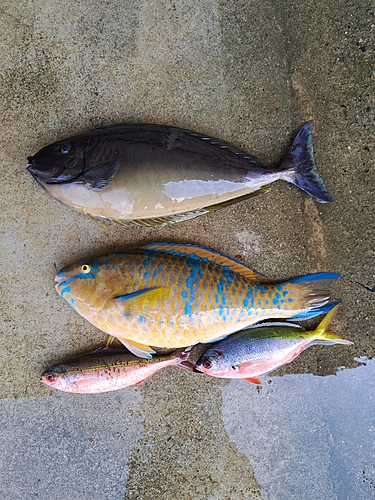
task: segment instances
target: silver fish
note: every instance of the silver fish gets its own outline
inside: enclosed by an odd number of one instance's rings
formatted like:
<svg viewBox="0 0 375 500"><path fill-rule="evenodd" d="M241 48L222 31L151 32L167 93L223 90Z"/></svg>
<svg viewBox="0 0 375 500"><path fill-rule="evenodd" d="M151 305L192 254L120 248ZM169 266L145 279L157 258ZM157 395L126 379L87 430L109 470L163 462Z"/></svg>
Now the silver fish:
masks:
<svg viewBox="0 0 375 500"><path fill-rule="evenodd" d="M313 154L311 121L301 128L280 168L274 169L266 168L254 157L220 140L204 136L192 131L168 126L144 124L122 124L100 127L87 133L67 138L47 146L28 159L27 169L41 186L53 197L63 203L100 221L108 219L121 223L128 221L144 226L158 226L193 218L267 191L271 183L281 179L296 185L319 202L328 203L333 200L316 168Z"/></svg>

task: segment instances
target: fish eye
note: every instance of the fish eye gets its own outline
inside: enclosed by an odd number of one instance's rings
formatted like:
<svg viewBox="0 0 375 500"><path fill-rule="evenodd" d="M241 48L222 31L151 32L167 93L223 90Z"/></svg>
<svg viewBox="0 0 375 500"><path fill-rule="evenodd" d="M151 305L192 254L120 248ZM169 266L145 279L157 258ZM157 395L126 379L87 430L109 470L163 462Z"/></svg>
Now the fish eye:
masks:
<svg viewBox="0 0 375 500"><path fill-rule="evenodd" d="M203 367L206 369L210 369L212 366L212 362L210 360L206 360L205 362L204 360Z"/></svg>
<svg viewBox="0 0 375 500"><path fill-rule="evenodd" d="M46 378L49 382L52 382L54 379L54 375L52 374L48 374L47 373Z"/></svg>
<svg viewBox="0 0 375 500"><path fill-rule="evenodd" d="M63 154L67 154L71 150L71 146L69 144L65 144L60 147L60 152Z"/></svg>
<svg viewBox="0 0 375 500"><path fill-rule="evenodd" d="M232 369L234 370L238 370L239 368L239 366L237 365L232 365Z"/></svg>
<svg viewBox="0 0 375 500"><path fill-rule="evenodd" d="M84 273L89 273L91 269L91 266L87 264L83 264L81 267L81 271Z"/></svg>

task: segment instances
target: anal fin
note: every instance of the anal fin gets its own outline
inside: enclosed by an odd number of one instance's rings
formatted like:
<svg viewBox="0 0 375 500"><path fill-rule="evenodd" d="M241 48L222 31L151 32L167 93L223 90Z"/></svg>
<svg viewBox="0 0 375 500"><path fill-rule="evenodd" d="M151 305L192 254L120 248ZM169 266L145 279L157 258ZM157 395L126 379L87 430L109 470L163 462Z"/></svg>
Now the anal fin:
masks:
<svg viewBox="0 0 375 500"><path fill-rule="evenodd" d="M193 219L202 215L216 211L234 204L260 195L270 190L270 187L266 186L251 193L228 200L192 211L169 215L161 217L157 217L141 219L136 219L128 221L135 225L145 227L159 227L185 221L188 220Z"/></svg>
<svg viewBox="0 0 375 500"><path fill-rule="evenodd" d="M244 380L251 383L258 385L262 385L260 379L257 377L248 377L243 379Z"/></svg>

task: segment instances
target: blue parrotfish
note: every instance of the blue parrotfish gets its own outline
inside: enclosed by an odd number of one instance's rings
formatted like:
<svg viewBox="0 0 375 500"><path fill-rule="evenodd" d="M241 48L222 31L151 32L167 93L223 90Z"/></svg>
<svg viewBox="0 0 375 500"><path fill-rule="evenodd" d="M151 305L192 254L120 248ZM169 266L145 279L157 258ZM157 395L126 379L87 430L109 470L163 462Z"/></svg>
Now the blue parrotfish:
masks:
<svg viewBox="0 0 375 500"><path fill-rule="evenodd" d="M56 276L56 290L78 313L104 332L119 339L131 352L142 357L150 357L154 351L150 346L172 348L216 341L257 322L271 318L307 319L328 312L337 302L330 302L330 283L340 277L334 273L321 273L298 277L282 282L273 282L260 273L225 255L211 249L195 245L168 243L153 243L131 251L108 254L91 259L80 260L60 270Z"/></svg>
<svg viewBox="0 0 375 500"><path fill-rule="evenodd" d="M99 127L89 132L60 140L43 148L28 160L27 169L47 193L64 204L84 213L103 224L107 219L121 224L128 222L143 226L155 226L169 224L193 218L268 191L270 184L278 180L284 180L297 186L322 204L334 202L317 170L313 153L312 126L310 121L301 128L284 160L279 168L266 168L257 158L223 141L188 130L162 125L138 124L122 124Z"/></svg>

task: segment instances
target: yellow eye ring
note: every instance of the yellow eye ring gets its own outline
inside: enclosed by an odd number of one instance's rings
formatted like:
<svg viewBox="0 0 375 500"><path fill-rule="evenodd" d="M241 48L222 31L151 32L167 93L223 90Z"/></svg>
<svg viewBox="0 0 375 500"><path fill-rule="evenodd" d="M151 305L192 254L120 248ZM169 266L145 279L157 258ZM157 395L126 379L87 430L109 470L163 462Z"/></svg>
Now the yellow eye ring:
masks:
<svg viewBox="0 0 375 500"><path fill-rule="evenodd" d="M84 273L89 273L91 269L91 266L87 264L83 264L81 267L81 271Z"/></svg>

